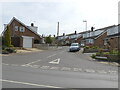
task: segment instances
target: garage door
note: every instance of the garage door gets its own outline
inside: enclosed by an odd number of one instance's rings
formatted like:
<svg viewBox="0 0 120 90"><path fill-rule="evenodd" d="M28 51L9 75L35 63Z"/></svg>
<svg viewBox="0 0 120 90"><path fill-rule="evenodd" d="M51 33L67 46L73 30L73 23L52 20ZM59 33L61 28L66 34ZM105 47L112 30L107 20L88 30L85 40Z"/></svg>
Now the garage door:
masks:
<svg viewBox="0 0 120 90"><path fill-rule="evenodd" d="M23 36L23 47L26 48L32 48L32 38L34 37Z"/></svg>

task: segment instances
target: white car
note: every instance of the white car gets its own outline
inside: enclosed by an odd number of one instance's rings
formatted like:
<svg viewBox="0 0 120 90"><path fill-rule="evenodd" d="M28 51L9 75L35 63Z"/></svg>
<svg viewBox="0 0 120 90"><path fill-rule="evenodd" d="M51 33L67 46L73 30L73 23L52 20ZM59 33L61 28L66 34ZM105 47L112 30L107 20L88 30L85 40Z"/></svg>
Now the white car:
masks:
<svg viewBox="0 0 120 90"><path fill-rule="evenodd" d="M72 51L79 51L80 50L80 46L79 43L72 43L70 47L69 48L70 53Z"/></svg>

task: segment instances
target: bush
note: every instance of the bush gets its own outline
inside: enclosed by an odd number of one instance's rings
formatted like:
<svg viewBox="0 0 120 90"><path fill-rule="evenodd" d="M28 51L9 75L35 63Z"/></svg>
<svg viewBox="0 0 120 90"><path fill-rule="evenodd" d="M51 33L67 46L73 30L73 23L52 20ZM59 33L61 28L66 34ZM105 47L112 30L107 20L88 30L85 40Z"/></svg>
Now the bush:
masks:
<svg viewBox="0 0 120 90"><path fill-rule="evenodd" d="M9 54L9 52L5 50L2 50L2 54Z"/></svg>
<svg viewBox="0 0 120 90"><path fill-rule="evenodd" d="M4 49L7 48L4 44L2 47L2 50L6 50Z"/></svg>
<svg viewBox="0 0 120 90"><path fill-rule="evenodd" d="M93 58L96 58L96 55L94 54L93 53L91 57Z"/></svg>
<svg viewBox="0 0 120 90"><path fill-rule="evenodd" d="M96 56L100 56L101 55L98 51L96 54Z"/></svg>
<svg viewBox="0 0 120 90"><path fill-rule="evenodd" d="M118 51L114 50L113 50L109 52L111 53L109 54L114 54L118 55Z"/></svg>
<svg viewBox="0 0 120 90"><path fill-rule="evenodd" d="M6 48L5 50L9 52L10 53L16 53L16 50L12 48Z"/></svg>
<svg viewBox="0 0 120 90"><path fill-rule="evenodd" d="M15 46L13 45L8 46L13 48Z"/></svg>
<svg viewBox="0 0 120 90"><path fill-rule="evenodd" d="M84 48L88 49L91 47L87 46Z"/></svg>
<svg viewBox="0 0 120 90"><path fill-rule="evenodd" d="M97 46L93 46L90 48L95 49L99 49L99 47Z"/></svg>

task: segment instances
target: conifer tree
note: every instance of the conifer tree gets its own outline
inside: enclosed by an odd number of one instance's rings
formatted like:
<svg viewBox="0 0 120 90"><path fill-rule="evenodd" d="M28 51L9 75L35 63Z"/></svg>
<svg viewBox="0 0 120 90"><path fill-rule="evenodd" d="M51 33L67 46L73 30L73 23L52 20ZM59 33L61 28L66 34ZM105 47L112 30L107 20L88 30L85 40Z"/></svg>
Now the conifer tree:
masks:
<svg viewBox="0 0 120 90"><path fill-rule="evenodd" d="M11 38L10 33L11 35L10 30L10 29L8 25L7 24L7 29L4 35L4 42L5 46L10 47L11 43Z"/></svg>

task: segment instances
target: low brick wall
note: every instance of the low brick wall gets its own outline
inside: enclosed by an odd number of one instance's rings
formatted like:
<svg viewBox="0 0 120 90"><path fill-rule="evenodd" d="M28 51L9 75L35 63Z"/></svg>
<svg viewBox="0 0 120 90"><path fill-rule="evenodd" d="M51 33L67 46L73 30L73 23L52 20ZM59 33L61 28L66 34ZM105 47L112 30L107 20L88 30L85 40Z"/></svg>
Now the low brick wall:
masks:
<svg viewBox="0 0 120 90"><path fill-rule="evenodd" d="M109 61L113 61L118 62L119 59L120 61L120 57L117 55L109 54L111 55L107 55L107 57Z"/></svg>
<svg viewBox="0 0 120 90"><path fill-rule="evenodd" d="M43 44L34 44L34 48L43 49L41 50L46 50L56 48L58 47L55 45Z"/></svg>
<svg viewBox="0 0 120 90"><path fill-rule="evenodd" d="M48 50L49 46L48 44L34 44L34 48L43 49L44 50Z"/></svg>
<svg viewBox="0 0 120 90"><path fill-rule="evenodd" d="M101 51L99 49L95 49L89 48L91 49L84 48L83 53L95 53ZM106 49L102 49L102 52L108 52L110 50Z"/></svg>
<svg viewBox="0 0 120 90"><path fill-rule="evenodd" d="M88 49L84 48L83 51L83 53L94 53L99 51L100 50L94 49Z"/></svg>
<svg viewBox="0 0 120 90"><path fill-rule="evenodd" d="M111 54L109 55L98 55L100 56L97 55L95 59L100 60L112 62L118 62L119 64L120 60L119 62L120 58L118 55Z"/></svg>

